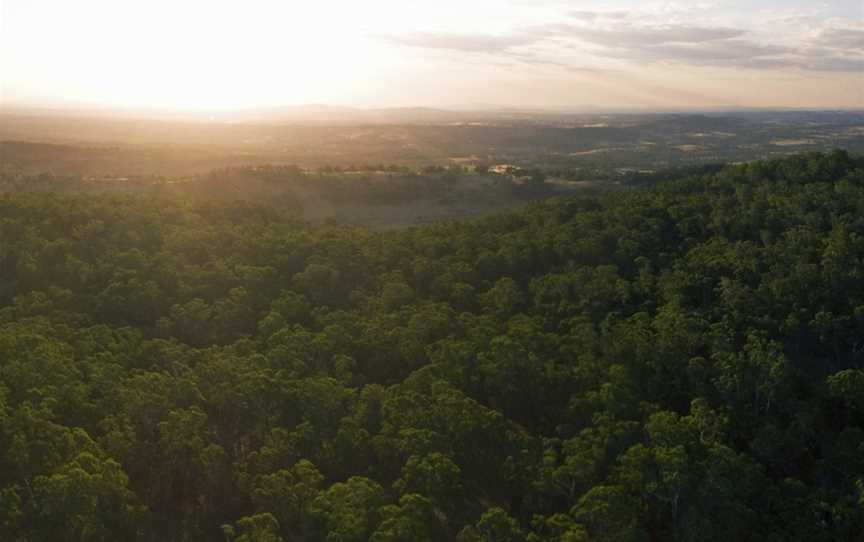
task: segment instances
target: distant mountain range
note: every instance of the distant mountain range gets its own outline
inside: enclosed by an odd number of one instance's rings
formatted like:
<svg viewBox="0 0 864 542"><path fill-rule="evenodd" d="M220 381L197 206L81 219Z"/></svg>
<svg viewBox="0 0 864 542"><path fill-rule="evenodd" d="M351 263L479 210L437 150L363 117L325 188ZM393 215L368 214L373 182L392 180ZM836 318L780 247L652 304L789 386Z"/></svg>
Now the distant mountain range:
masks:
<svg viewBox="0 0 864 542"><path fill-rule="evenodd" d="M407 124L473 124L528 123L554 124L583 123L612 116L619 122L629 116L643 117L654 115L726 115L730 116L786 113L793 115L816 113L823 114L827 113L846 114L851 111L823 111L753 108L731 106L699 109L658 109L634 108L613 110L584 108L572 109L512 108L476 105L455 107L450 109L418 107L374 108L369 109L318 104L239 109L228 111L190 111L150 108L71 107L0 106L0 115L9 115L35 117L90 118L132 120L149 120L243 124L341 125Z"/></svg>

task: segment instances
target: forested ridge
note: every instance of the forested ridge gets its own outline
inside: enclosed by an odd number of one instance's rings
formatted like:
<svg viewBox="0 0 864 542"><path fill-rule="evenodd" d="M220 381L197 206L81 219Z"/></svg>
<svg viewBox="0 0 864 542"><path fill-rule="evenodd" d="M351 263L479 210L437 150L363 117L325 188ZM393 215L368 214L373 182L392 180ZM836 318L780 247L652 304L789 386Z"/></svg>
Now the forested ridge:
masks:
<svg viewBox="0 0 864 542"><path fill-rule="evenodd" d="M864 159L839 151L738 165L628 191L556 199L476 221L384 232L341 226L304 224L275 207L124 195L17 194L0 196L0 541L288 541L373 542L456 540L460 542L702 541L859 541L864 533Z"/></svg>

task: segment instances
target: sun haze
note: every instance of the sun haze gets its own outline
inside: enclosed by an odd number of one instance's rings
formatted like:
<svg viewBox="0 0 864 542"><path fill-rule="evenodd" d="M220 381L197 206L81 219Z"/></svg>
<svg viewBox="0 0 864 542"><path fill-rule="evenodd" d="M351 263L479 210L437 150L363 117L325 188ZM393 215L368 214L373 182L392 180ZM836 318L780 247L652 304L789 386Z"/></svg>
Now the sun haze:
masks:
<svg viewBox="0 0 864 542"><path fill-rule="evenodd" d="M738 0L689 3L640 1L603 2L546 0L398 1L234 1L0 0L0 99L3 105L143 107L197 110L236 109L317 103L352 106L519 107L553 108L864 107L864 8L859 0L812 1Z"/></svg>

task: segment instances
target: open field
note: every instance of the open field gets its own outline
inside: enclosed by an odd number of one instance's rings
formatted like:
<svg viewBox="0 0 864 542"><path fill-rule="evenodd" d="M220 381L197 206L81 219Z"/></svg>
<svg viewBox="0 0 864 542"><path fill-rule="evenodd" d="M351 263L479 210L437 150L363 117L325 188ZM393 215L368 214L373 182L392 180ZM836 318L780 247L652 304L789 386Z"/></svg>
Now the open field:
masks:
<svg viewBox="0 0 864 542"><path fill-rule="evenodd" d="M833 112L769 112L694 114L543 115L517 117L486 114L479 123L468 113L439 122L408 122L396 115L363 119L366 124L343 124L305 119L305 124L275 119L253 123L172 121L0 114L0 160L4 167L31 173L53 168L82 175L124 174L177 176L200 173L231 165L292 164L313 169L327 164L342 166L387 163L419 168L431 164L488 165L507 162L521 166L659 169L681 164L762 159L792 153L841 147L854 151L864 150L864 111ZM49 143L56 146L27 146L22 143Z"/></svg>

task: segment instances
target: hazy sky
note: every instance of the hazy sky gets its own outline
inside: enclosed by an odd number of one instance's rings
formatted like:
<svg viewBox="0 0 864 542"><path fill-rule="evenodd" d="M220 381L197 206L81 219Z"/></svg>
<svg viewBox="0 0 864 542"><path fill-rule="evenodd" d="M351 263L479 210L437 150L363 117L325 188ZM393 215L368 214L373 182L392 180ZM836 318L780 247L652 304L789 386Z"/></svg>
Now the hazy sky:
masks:
<svg viewBox="0 0 864 542"><path fill-rule="evenodd" d="M210 109L318 103L338 105L377 106L664 107L745 106L864 107L864 0L728 0L688 2L549 0L0 0L0 100L5 104L121 105Z"/></svg>

